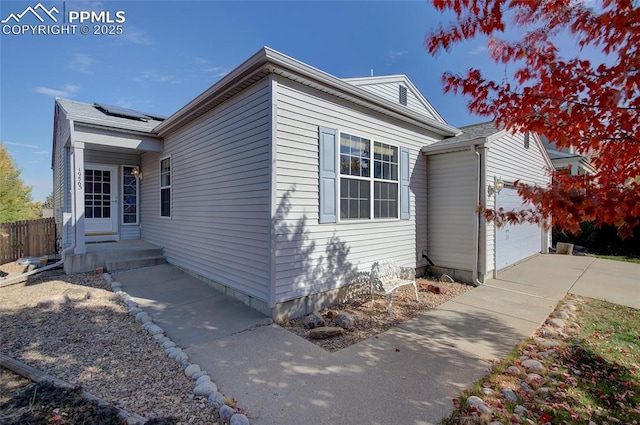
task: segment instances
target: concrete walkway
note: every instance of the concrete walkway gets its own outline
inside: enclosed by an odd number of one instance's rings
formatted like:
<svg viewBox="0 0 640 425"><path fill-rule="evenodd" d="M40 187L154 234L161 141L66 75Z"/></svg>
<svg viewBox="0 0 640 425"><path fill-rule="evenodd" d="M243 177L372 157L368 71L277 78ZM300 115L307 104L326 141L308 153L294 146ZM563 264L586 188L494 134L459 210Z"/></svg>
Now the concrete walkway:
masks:
<svg viewBox="0 0 640 425"><path fill-rule="evenodd" d="M432 424L450 412L452 398L487 373L490 361L503 357L521 340L530 336L567 292L602 298L640 308L640 265L583 257L541 255L519 264L499 274L499 278L464 294L393 329L335 353L329 353L309 342L275 325L254 327L266 318L259 313L224 296L202 283L168 265L120 273L114 276L175 342L183 347L192 360L209 373L225 395L234 397L246 411L253 424Z"/></svg>

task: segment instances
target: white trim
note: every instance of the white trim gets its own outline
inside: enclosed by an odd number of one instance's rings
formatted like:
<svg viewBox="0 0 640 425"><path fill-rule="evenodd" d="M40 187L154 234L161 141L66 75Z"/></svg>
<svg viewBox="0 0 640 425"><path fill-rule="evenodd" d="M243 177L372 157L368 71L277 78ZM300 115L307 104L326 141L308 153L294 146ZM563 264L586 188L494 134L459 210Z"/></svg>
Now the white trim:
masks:
<svg viewBox="0 0 640 425"><path fill-rule="evenodd" d="M89 169L107 171L111 171L110 194L110 208L112 231L93 230L98 235L91 235L93 229L88 229L86 220L91 220L94 218L86 218L86 206L84 215L85 219L85 240L91 242L120 240L120 210L119 205L120 179L119 172L120 168L118 165L94 163L85 163L84 167L83 184L86 185L86 170ZM83 193L87 192L83 186ZM84 195L82 201L84 203ZM100 220L100 218L94 220Z"/></svg>
<svg viewBox="0 0 640 425"><path fill-rule="evenodd" d="M278 82L273 76L269 76L270 88L270 131L269 135L270 139L270 183L270 196L271 208L270 215L271 219L270 228L270 250L269 277L268 281L269 289L267 305L268 308L273 308L276 304L277 254L277 235L275 229L275 222L276 212L278 208L277 181L278 170L277 163L277 150L278 142L277 138L278 116Z"/></svg>
<svg viewBox="0 0 640 425"><path fill-rule="evenodd" d="M125 207L124 198L124 167L136 168L140 169L140 165L134 165L122 164L120 167L120 178L121 178L119 190L120 194L120 224L123 226L132 226L139 225L140 221L140 179L137 177L135 177L136 183L136 219L135 223L124 223L124 205Z"/></svg>
<svg viewBox="0 0 640 425"><path fill-rule="evenodd" d="M159 199L159 217L163 219L171 219L173 215L172 206L173 208L173 192L172 188L174 175L173 176L174 169L172 157L171 155L166 155L168 156L161 157L158 162L159 166L159 185L158 189ZM162 189L169 189L170 198L169 207L169 216L162 215ZM169 172L170 184L166 186L162 186L162 161L168 159L170 167Z"/></svg>
<svg viewBox="0 0 640 425"><path fill-rule="evenodd" d="M252 78L261 77L269 73L274 73L320 90L400 120L429 130L444 136L454 136L461 134L460 130L447 124L420 114L409 109L370 93L363 89L304 63L267 47L264 47L257 52L212 86L157 126L153 131L162 137L178 129L195 117L199 116L211 109L218 103L233 95L234 90L239 86L246 84Z"/></svg>
<svg viewBox="0 0 640 425"><path fill-rule="evenodd" d="M367 223L373 221L377 222L388 221L400 221L400 152L401 146L391 143L385 142L369 137L338 129L337 134L336 152L337 170L336 174L337 188L336 192L337 212L336 223L344 222L349 224L361 222ZM380 182L393 183L394 181L374 177L374 146L376 142L385 145L397 148L397 178L394 182L397 184L396 197L396 217L375 218L375 182ZM368 177L345 175L341 174L341 138L342 134L353 136L369 140L370 144L370 155L369 160L370 176ZM351 179L369 182L369 218L361 218L341 219L341 180L343 176L348 179Z"/></svg>

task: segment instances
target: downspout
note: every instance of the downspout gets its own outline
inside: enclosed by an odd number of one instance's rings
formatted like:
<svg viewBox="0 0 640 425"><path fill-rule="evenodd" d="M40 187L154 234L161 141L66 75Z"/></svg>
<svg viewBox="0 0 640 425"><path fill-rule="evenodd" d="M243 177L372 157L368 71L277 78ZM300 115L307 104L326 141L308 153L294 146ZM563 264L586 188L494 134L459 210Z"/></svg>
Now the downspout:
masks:
<svg viewBox="0 0 640 425"><path fill-rule="evenodd" d="M476 212L473 216L474 224L474 254L472 278L471 284L475 287L482 285L484 279L480 280L478 278L480 244L481 242L480 227L481 214L478 208L481 202L482 178L482 174L481 155L476 146L471 146L471 150L476 157L476 202L475 204Z"/></svg>

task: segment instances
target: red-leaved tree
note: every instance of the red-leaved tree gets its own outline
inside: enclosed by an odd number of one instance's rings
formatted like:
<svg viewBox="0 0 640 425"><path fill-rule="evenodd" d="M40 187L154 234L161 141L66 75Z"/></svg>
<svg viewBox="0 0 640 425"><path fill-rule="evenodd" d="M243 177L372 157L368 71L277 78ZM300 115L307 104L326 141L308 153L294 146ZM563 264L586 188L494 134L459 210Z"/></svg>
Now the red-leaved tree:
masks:
<svg viewBox="0 0 640 425"><path fill-rule="evenodd" d="M616 225L620 237L630 237L633 227L640 224L640 13L638 0L609 0L591 1L567 0L433 0L434 7L442 12L453 11L457 19L448 26L441 26L426 37L425 44L429 53L434 55L464 41L487 35L490 57L498 64L505 64L505 77L498 82L487 78L481 70L472 68L464 75L446 73L442 76L445 92L461 93L469 98L468 107L471 112L496 119L497 123L513 131L531 131L545 136L559 148L574 147L577 153L591 157L591 162L597 171L595 175L578 176L562 173L555 173L553 183L546 187L519 186L520 195L535 204L543 217L555 216L555 223L574 233L578 231L582 221L592 221L597 226L604 224ZM540 220L534 213L505 215L495 211L485 210L485 217L499 221ZM597 49L603 53L601 64L584 59L584 49ZM572 40L576 46L572 52L561 51L556 47L559 37ZM516 41L506 40L504 35L506 30L511 34L519 34Z"/></svg>

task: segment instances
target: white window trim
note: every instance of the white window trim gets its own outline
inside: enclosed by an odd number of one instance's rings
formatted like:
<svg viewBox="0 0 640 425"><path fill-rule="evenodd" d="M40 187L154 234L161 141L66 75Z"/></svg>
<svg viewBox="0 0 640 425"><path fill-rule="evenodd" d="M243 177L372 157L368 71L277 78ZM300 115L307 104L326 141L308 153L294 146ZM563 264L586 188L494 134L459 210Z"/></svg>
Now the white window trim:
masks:
<svg viewBox="0 0 640 425"><path fill-rule="evenodd" d="M400 187L400 153L401 147L395 143L384 142L372 137L361 135L364 133L345 131L337 128L336 156L337 166L337 186L336 190L337 196L337 213L336 222L348 224L378 222L392 222L401 221L400 214L400 204L401 200ZM375 141L376 142L397 148L398 162L398 170L396 183L398 184L397 193L397 217L374 218L374 191L375 187L374 182L393 182L392 180L378 179L374 178L374 165L373 150ZM368 139L371 144L370 148L371 152L370 161L370 177L353 176L341 174L341 156L340 147L341 137L343 133L352 136ZM341 216L341 180L343 176L349 179L353 179L369 181L370 195L369 210L369 218L349 219L343 219Z"/></svg>
<svg viewBox="0 0 640 425"><path fill-rule="evenodd" d="M120 211L121 225L126 226L134 226L140 224L140 181L137 177L136 186L136 219L135 223L125 223L124 220L124 181L124 167L139 168L141 167L138 165L133 165L123 164L120 168L120 179L121 183L120 192Z"/></svg>
<svg viewBox="0 0 640 425"><path fill-rule="evenodd" d="M172 219L173 195L172 187L173 185L173 175L174 169L172 157L171 155L166 155L168 156L161 157L158 162L159 166L159 193L158 191L159 199L159 217L162 219ZM161 194L163 189L169 188L170 199L169 210L169 216L162 216L162 199ZM167 160L165 159L169 159L170 163L170 172L169 170L170 180L171 184L166 186L162 186L162 161Z"/></svg>

